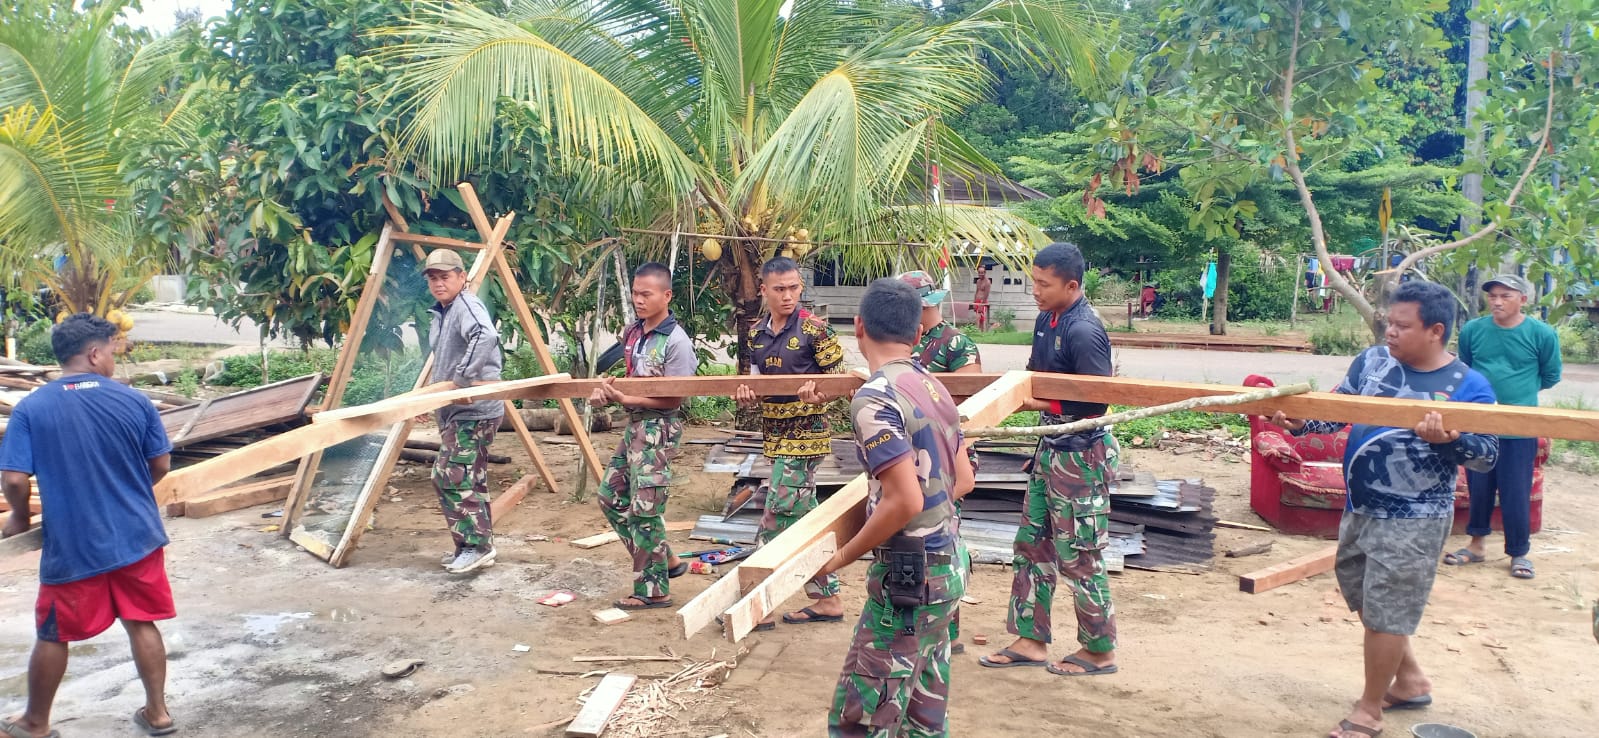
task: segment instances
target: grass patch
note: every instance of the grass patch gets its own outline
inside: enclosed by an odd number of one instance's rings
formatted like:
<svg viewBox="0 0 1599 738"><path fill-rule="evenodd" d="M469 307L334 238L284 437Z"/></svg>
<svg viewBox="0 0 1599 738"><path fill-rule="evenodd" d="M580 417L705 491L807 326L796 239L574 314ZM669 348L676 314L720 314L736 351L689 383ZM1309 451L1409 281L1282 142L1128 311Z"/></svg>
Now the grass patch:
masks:
<svg viewBox="0 0 1599 738"><path fill-rule="evenodd" d="M337 359L337 352L331 349L311 349L302 351L276 351L268 353L266 377L262 376L260 356L236 356L225 359L222 373L212 381L213 385L243 389L319 372L330 375ZM346 406L371 403L411 389L420 371L423 358L418 351L413 350L384 356L365 354L358 357L341 404Z"/></svg>
<svg viewBox="0 0 1599 738"><path fill-rule="evenodd" d="M693 423L706 424L713 422L726 422L736 417L737 405L732 397L720 396L716 397L689 397L685 404L685 412L688 420ZM736 374L736 366L717 363L704 363L700 367L696 375L705 376L730 376Z"/></svg>
<svg viewBox="0 0 1599 738"><path fill-rule="evenodd" d="M1330 315L1319 316L1305 321L1309 328L1309 339L1314 353L1324 355L1354 356L1372 345L1372 336L1370 330L1362 318L1352 310L1345 309Z"/></svg>
<svg viewBox="0 0 1599 738"><path fill-rule="evenodd" d="M1225 413L1209 413L1193 411L1180 411L1175 413L1118 423L1113 429L1113 434L1122 445L1129 445L1134 437L1157 440L1162 432L1202 433L1218 429L1226 430L1231 437L1238 438L1247 436L1249 431L1248 421L1242 415ZM1036 426L1041 423L1041 413L1034 411L1022 411L1011 415L1001 423L1001 427L1025 427ZM1115 413L1136 409L1132 406L1117 406L1113 405L1108 412Z"/></svg>
<svg viewBox="0 0 1599 738"><path fill-rule="evenodd" d="M187 363L207 363L216 352L227 347L220 344L212 344L181 342L137 342L131 348L128 358L130 362L141 363L165 360L175 360Z"/></svg>
<svg viewBox="0 0 1599 738"><path fill-rule="evenodd" d="M962 331L979 344L1016 345L1031 345L1033 338L1032 331Z"/></svg>

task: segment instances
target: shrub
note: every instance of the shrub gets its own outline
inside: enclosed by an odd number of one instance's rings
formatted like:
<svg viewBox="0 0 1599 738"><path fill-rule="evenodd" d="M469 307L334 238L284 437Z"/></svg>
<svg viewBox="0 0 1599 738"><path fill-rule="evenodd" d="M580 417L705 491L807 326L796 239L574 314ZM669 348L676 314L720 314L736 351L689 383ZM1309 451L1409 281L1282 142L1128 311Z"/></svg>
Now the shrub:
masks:
<svg viewBox="0 0 1599 738"><path fill-rule="evenodd" d="M1016 311L1012 308L990 308L988 326L988 332L999 333L1015 332Z"/></svg>
<svg viewBox="0 0 1599 738"><path fill-rule="evenodd" d="M1315 323L1311 331L1310 340L1314 354L1352 356L1371 346L1371 334L1363 323L1337 319L1338 315Z"/></svg>
<svg viewBox="0 0 1599 738"><path fill-rule="evenodd" d="M18 338L17 350L21 360L35 365L53 365L57 363L51 343L50 334L52 323L47 320L36 320L24 328Z"/></svg>
<svg viewBox="0 0 1599 738"><path fill-rule="evenodd" d="M1084 280L1089 283L1085 291L1091 302L1121 304L1134 297L1137 291L1134 285L1124 278L1114 274L1102 275L1092 272L1093 279Z"/></svg>
<svg viewBox="0 0 1599 738"><path fill-rule="evenodd" d="M1584 315L1580 314L1556 326L1562 357L1566 361L1574 363L1592 363L1599 362L1599 328Z"/></svg>

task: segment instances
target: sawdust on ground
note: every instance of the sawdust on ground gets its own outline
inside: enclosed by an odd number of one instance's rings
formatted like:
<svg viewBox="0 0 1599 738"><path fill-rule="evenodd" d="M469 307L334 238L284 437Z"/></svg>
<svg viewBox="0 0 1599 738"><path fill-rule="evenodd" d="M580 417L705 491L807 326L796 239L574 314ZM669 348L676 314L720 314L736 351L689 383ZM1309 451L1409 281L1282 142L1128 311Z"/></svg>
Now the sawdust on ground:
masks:
<svg viewBox="0 0 1599 738"><path fill-rule="evenodd" d="M181 617L163 626L171 653L169 681L172 708L187 736L304 736L561 735L550 723L576 714L580 695L599 681L593 669L617 668L644 676L671 676L686 662L573 663L578 655L678 655L699 662L733 658L738 648L707 632L684 641L672 610L647 611L613 627L592 622L591 613L627 593L630 574L626 551L618 544L580 551L565 541L606 530L592 498L574 503L575 446L545 445L565 488L557 495L539 489L499 525L499 564L475 577L452 578L436 563L448 545L424 471L410 466L395 482L349 567L335 571L267 530L264 506L207 519L170 521L169 567ZM990 646L969 645L953 666L952 734L960 736L1323 735L1344 713L1360 687L1360 627L1343 608L1327 574L1256 596L1238 592L1236 575L1317 550L1326 542L1245 530L1218 530L1216 570L1203 576L1129 571L1112 579L1122 643L1119 674L1090 678L1055 677L1037 669L986 670L976 657L1010 642L1004 631L1009 568L979 566L963 617L964 639L984 633ZM1548 475L1543 533L1532 540L1539 577L1530 583L1509 579L1502 553L1480 566L1442 571L1415 648L1435 683L1435 707L1425 713L1392 713L1387 734L1404 734L1415 721L1463 725L1483 736L1591 736L1599 722L1599 673L1584 602L1599 592L1599 493L1591 479L1555 468ZM786 626L747 639L741 667L719 688L695 695L653 729L655 735L819 736L848 639L849 625ZM122 633L117 629L76 647L54 716L66 735L129 735L128 717L143 701ZM0 708L21 708L36 582L36 557L0 563ZM1132 450L1131 463L1163 477L1202 477L1218 490L1217 508L1224 519L1259 523L1247 507L1248 462ZM690 445L668 517L676 521L719 510L730 477L697 472L707 445ZM502 488L532 466L508 433L495 442L514 464L490 467L492 483ZM427 663L411 677L387 682L378 673L384 663L411 656ZM1227 560L1220 552L1266 540L1277 542L1267 555ZM847 606L860 607L862 566L845 574ZM711 582L709 575L674 580L683 603ZM558 588L576 592L579 600L555 609L536 600ZM1054 607L1063 635L1072 633L1069 601L1060 593ZM678 550L709 547L674 533ZM690 429L690 439L722 438L712 429ZM1053 649L1057 657L1074 647L1068 636ZM617 435L597 439L608 449Z"/></svg>

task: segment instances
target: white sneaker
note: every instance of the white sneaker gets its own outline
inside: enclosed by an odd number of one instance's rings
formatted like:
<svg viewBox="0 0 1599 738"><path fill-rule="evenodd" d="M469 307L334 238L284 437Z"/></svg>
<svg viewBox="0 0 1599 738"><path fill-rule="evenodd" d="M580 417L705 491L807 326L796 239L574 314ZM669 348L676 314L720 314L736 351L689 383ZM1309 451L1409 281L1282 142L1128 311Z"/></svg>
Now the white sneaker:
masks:
<svg viewBox="0 0 1599 738"><path fill-rule="evenodd" d="M441 566L448 568L453 563L463 550L462 548L456 548L453 552L444 554L441 558L440 561Z"/></svg>
<svg viewBox="0 0 1599 738"><path fill-rule="evenodd" d="M491 547L485 550L474 547L465 547L446 568L451 574L462 574L493 565L496 555L495 549Z"/></svg>

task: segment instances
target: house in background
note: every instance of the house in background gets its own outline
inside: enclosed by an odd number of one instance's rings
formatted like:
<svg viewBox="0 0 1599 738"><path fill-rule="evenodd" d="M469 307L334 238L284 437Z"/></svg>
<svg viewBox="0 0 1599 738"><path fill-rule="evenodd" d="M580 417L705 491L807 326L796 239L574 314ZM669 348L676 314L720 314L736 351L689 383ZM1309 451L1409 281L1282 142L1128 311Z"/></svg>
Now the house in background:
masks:
<svg viewBox="0 0 1599 738"><path fill-rule="evenodd" d="M1039 314L1032 296L1030 273L1027 269L1010 269L991 258L982 258L970 243L953 245L954 256L950 271L951 296L945 303L945 317L963 325L976 324L977 318L971 307L976 287L978 260L990 266L988 275L992 281L988 300L990 323L1008 315L1015 325L1027 328ZM804 299L811 308L831 320L850 321L856 316L864 288L872 279L893 274L863 275L846 273L835 254L823 253L801 265L807 287ZM1024 201L1048 199L1048 195L1035 189L1000 178L986 175L971 180L947 174L942 193L947 203L954 205L973 205L998 208ZM944 277L942 271L921 266L938 278ZM904 270L916 269L919 265L907 263ZM1030 259L1018 258L1011 261L1026 263Z"/></svg>

